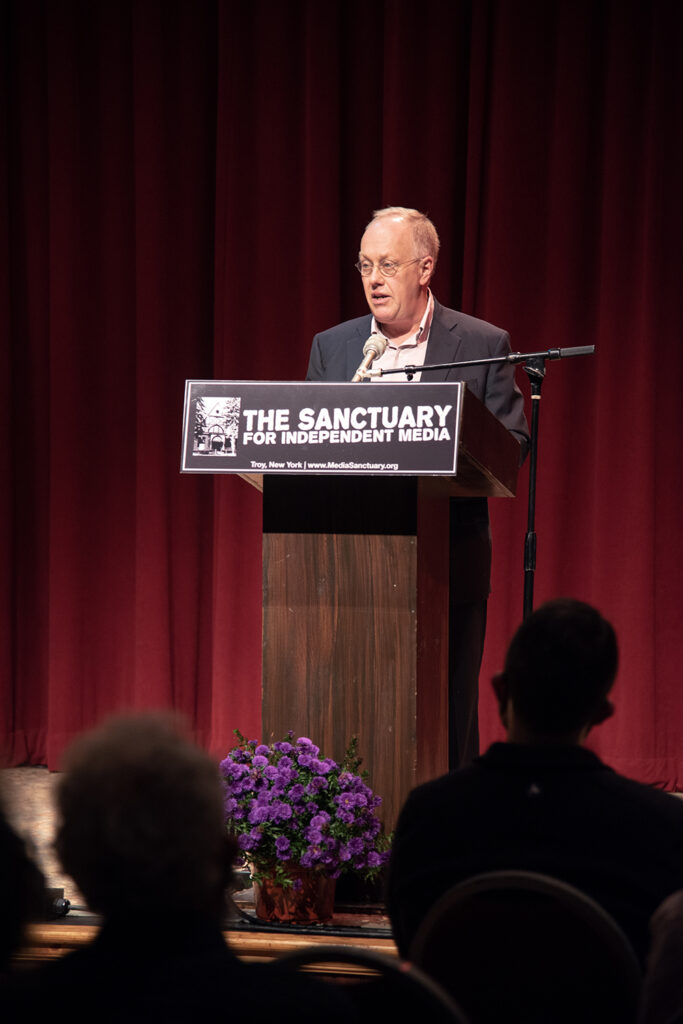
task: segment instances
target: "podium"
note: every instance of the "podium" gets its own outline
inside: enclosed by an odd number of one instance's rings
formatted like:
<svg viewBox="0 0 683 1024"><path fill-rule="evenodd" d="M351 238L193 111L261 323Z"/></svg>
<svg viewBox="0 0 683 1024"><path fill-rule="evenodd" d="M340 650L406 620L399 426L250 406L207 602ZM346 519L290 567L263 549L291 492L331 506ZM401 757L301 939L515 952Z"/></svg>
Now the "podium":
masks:
<svg viewBox="0 0 683 1024"><path fill-rule="evenodd" d="M450 508L452 499L515 495L519 454L518 443L463 383L374 386L310 384L288 386L304 389L305 411L332 408L328 395L351 395L355 401L394 401L393 394L424 402L431 387L450 399L435 408L453 408L448 424L456 473L420 468L434 456L435 444L413 442L407 471L397 455L390 472L331 472L309 471L312 435L307 432L297 460L275 448L262 458L210 459L216 444L205 445L207 460L192 457L193 412L199 399L205 411L220 382L205 382L205 392L186 395L185 471L238 472L263 490L263 618L262 741L280 740L289 730L310 737L326 755L339 761L354 734L373 790L383 798L381 816L390 831L409 791L417 784L448 770L449 573ZM275 414L291 404L290 398L250 397L241 404L250 433L235 436L251 439L258 427L274 426L275 441L296 440L281 429L286 417ZM346 449L335 448L335 466L381 465L350 457ZM268 466L298 466L293 472L267 472ZM316 454L331 450L316 437ZM319 420L298 416L307 426ZM252 471L263 466L264 475Z"/></svg>

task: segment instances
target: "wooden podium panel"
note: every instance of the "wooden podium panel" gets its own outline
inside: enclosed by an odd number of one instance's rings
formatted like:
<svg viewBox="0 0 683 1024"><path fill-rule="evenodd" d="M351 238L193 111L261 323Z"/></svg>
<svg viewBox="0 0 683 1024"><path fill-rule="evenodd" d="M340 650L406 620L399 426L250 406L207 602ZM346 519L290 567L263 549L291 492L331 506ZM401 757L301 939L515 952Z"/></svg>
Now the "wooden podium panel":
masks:
<svg viewBox="0 0 683 1024"><path fill-rule="evenodd" d="M436 480L361 478L297 479L266 477L264 492L263 579L263 741L281 738L289 729L311 738L327 755L339 760L354 734L374 791L383 797L383 820L390 829L407 794L416 783L448 769L447 713L448 621L448 498ZM375 532L357 532L362 522ZM275 522L292 530L274 532ZM315 532L305 530L314 522Z"/></svg>
<svg viewBox="0 0 683 1024"><path fill-rule="evenodd" d="M327 755L340 760L351 736L357 734L365 765L371 772L371 785L384 799L386 812L392 817L415 772L416 727L414 697L417 685L415 659L417 620L415 601L417 564L416 539L408 536L273 534L264 536L264 564L269 567L268 582L264 584L263 719L269 740L281 738L288 728L313 739Z"/></svg>

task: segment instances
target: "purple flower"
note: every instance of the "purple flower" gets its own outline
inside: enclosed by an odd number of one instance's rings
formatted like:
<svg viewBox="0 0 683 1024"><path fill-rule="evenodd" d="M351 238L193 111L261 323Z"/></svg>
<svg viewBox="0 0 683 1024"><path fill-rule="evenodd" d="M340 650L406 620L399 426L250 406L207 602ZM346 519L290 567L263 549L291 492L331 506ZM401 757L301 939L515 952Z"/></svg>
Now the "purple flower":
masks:
<svg viewBox="0 0 683 1024"><path fill-rule="evenodd" d="M259 768L264 767L268 765L268 761L266 757L262 755L258 755L253 757L252 764L253 766Z"/></svg>
<svg viewBox="0 0 683 1024"><path fill-rule="evenodd" d="M279 801L272 804L270 811L270 819L276 823L285 821L290 819L293 813L292 808L289 804Z"/></svg>
<svg viewBox="0 0 683 1024"><path fill-rule="evenodd" d="M319 861L324 852L320 846L316 845L312 845L305 851L300 860L301 865L305 867L312 867L315 863Z"/></svg>
<svg viewBox="0 0 683 1024"><path fill-rule="evenodd" d="M318 747L307 737L301 737L297 739L297 746L315 758L317 758L320 752Z"/></svg>
<svg viewBox="0 0 683 1024"><path fill-rule="evenodd" d="M275 841L277 857L282 860L286 860L289 858L291 850L290 842L288 838L284 836L278 836Z"/></svg>
<svg viewBox="0 0 683 1024"><path fill-rule="evenodd" d="M260 833L252 831L253 832L241 834L238 838L238 847L242 850L248 851L254 849L259 844L261 837Z"/></svg>
<svg viewBox="0 0 683 1024"><path fill-rule="evenodd" d="M261 824L267 821L271 813L268 806L260 804L254 803L248 815L248 819L251 824Z"/></svg>
<svg viewBox="0 0 683 1024"><path fill-rule="evenodd" d="M230 761L235 762L244 762L247 758L247 753L241 748L235 748L221 764L221 767L226 766Z"/></svg>
<svg viewBox="0 0 683 1024"><path fill-rule="evenodd" d="M267 745L261 744L256 747L255 753L256 755L268 757L270 753L270 749Z"/></svg>
<svg viewBox="0 0 683 1024"><path fill-rule="evenodd" d="M279 741L274 744L274 748L275 750L284 754L288 754L292 752L294 748L289 742L285 741Z"/></svg>
<svg viewBox="0 0 683 1024"><path fill-rule="evenodd" d="M344 809L349 809L355 807L355 795L349 792L344 792L334 797L334 802Z"/></svg>

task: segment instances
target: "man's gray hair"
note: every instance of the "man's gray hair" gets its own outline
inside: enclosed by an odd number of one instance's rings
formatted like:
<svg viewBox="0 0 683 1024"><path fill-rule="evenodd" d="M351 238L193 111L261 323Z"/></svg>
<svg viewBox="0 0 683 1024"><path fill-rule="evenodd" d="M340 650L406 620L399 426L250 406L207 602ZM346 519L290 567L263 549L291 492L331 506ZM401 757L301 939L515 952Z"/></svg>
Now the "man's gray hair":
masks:
<svg viewBox="0 0 683 1024"><path fill-rule="evenodd" d="M366 229L375 221L389 217L402 219L410 223L412 230L414 243L416 250L416 255L421 256L431 255L436 266L440 245L438 234L432 222L426 215L415 209L396 206L381 209L373 212L373 216Z"/></svg>

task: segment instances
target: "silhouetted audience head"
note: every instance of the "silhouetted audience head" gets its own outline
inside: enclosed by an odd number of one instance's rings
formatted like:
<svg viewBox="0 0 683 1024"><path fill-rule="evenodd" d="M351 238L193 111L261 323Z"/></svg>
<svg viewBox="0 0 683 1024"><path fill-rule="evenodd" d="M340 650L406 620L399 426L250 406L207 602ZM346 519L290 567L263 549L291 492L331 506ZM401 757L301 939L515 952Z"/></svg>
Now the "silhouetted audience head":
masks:
<svg viewBox="0 0 683 1024"><path fill-rule="evenodd" d="M217 765L182 734L178 720L170 715L149 713L112 719L76 740L67 751L64 764L65 774L58 787L57 800L61 819L55 845L65 870L73 877L92 909L106 916L140 910L190 910L220 916L223 909L223 893L231 877L231 866L235 853L234 841L228 837L223 820L223 795Z"/></svg>
<svg viewBox="0 0 683 1024"><path fill-rule="evenodd" d="M44 881L42 873L28 854L24 841L13 830L0 805L0 877L3 883L2 897L3 903L0 918L0 973L6 968L11 956L21 944L25 927L29 921L39 920L44 909Z"/></svg>
<svg viewBox="0 0 683 1024"><path fill-rule="evenodd" d="M494 680L504 722L507 727L511 703L516 722L521 722L531 735L553 738L573 736L610 716L613 709L607 698L615 678L618 665L617 639L613 627L598 611L589 605L575 599L557 599L542 605L523 622L513 638L507 653L503 673Z"/></svg>

